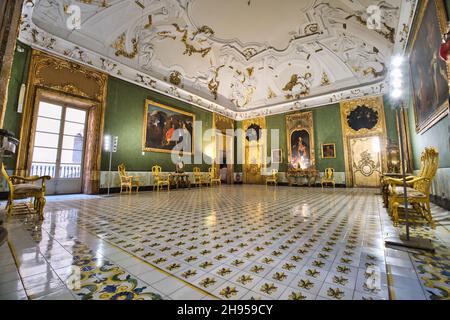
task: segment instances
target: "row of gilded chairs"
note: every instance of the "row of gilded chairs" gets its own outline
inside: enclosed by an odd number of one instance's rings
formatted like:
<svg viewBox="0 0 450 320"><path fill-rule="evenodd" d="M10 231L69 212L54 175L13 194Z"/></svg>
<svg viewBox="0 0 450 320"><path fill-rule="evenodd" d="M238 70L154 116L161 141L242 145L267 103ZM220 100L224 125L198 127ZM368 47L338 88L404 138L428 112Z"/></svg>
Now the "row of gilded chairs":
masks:
<svg viewBox="0 0 450 320"><path fill-rule="evenodd" d="M381 190L384 204L387 208L389 214L393 220L395 226L398 226L401 221L405 219L404 212L405 199L415 216L409 218L410 222L420 222L424 220L434 229L435 225L431 212L430 197L432 182L439 166L439 152L434 148L425 148L421 155L421 166L417 175L410 175L406 176L406 195L403 179L393 177L388 174L382 175L381 180Z"/></svg>
<svg viewBox="0 0 450 320"><path fill-rule="evenodd" d="M194 178L193 185L196 186L201 187L202 185L213 186L214 184L221 185L221 180L219 176L219 172L216 167L210 167L207 172L201 172L200 168L194 166L193 170ZM138 176L132 176L127 174L124 163L118 166L118 171L120 179L120 190L121 194L124 190L131 194L132 188L136 188L137 193L139 191L140 181ZM170 174L162 172L161 166L156 165L152 167L153 189L159 191L165 187L170 190L171 181L170 180Z"/></svg>
<svg viewBox="0 0 450 320"><path fill-rule="evenodd" d="M335 187L335 179L334 174L335 170L332 168L327 168L324 170L324 174L321 180L321 184L322 188L326 185L331 184L334 189ZM276 186L277 184L278 186L278 170L274 169L272 169L270 174L266 178L266 185L272 184Z"/></svg>

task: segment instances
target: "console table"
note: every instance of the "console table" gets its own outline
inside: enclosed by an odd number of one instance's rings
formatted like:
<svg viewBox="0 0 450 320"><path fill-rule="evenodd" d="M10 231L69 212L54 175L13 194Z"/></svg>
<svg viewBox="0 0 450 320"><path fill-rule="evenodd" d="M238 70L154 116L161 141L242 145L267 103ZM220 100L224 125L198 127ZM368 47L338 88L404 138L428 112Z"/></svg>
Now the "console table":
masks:
<svg viewBox="0 0 450 320"><path fill-rule="evenodd" d="M301 182L301 180L305 180L305 177L308 186L315 185L319 176L319 173L317 169L313 168L303 169L301 169L289 168L286 175L290 186L294 185L292 184L299 185L306 185L306 184Z"/></svg>
<svg viewBox="0 0 450 320"><path fill-rule="evenodd" d="M186 173L171 173L169 176L169 181L171 185L175 185L178 190L178 186L191 188L191 183L189 177L190 176Z"/></svg>

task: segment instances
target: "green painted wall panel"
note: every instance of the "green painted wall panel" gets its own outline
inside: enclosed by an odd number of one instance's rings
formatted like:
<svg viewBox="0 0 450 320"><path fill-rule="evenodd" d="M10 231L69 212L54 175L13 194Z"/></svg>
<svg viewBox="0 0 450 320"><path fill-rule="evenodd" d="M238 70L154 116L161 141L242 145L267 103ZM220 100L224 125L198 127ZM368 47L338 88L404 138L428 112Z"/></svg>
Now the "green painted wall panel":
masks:
<svg viewBox="0 0 450 320"><path fill-rule="evenodd" d="M396 113L392 106L392 104L390 100L388 95L385 95L383 98L385 115L386 123L387 136L391 141L393 143L398 143L398 136L396 118Z"/></svg>
<svg viewBox="0 0 450 320"><path fill-rule="evenodd" d="M174 171L175 167L171 159L171 154L167 153L150 152L146 152L142 156L142 147L141 142L143 129L144 109L144 104L146 99L150 99L163 104L182 110L196 114L196 121L203 121L203 131L212 128L212 113L203 110L188 104L127 82L114 78L110 77L108 83L107 105L105 119L105 134L115 135L119 137L119 145L118 152L113 155L112 167L115 171L119 163L124 163L128 171L150 171L152 166L158 164L163 168L163 171ZM109 157L108 153L103 152L102 159L102 170L107 170L109 163ZM196 150L202 150L201 143L196 143ZM192 171L192 165L187 165L185 170ZM208 166L204 164L199 166L206 171ZM199 135L196 131L195 136Z"/></svg>
<svg viewBox="0 0 450 320"><path fill-rule="evenodd" d="M336 172L345 172L345 165L343 143L340 110L340 104L334 104L332 105L326 106L313 109L314 127L315 148L316 162L316 167L319 171L323 171L324 169L329 167L334 168ZM336 143L336 159L323 159L321 156L321 144L326 143Z"/></svg>
<svg viewBox="0 0 450 320"><path fill-rule="evenodd" d="M410 131L410 137L413 155L413 164L414 170L420 170L420 156L425 147L435 147L439 152L439 168L450 168L450 148L448 139L449 135L449 120L448 115L422 134L418 134L415 129L415 118L412 103L410 103L408 110L409 125Z"/></svg>
<svg viewBox="0 0 450 320"><path fill-rule="evenodd" d="M22 84L27 82L29 65L31 58L31 48L18 42L17 45L24 49L24 52L15 51L14 60L13 60L11 76L8 89L8 97L4 121L3 128L13 132L18 139L20 135L20 128L22 117L17 111L18 102L20 90ZM5 159L6 166L11 169L15 167L16 157Z"/></svg>

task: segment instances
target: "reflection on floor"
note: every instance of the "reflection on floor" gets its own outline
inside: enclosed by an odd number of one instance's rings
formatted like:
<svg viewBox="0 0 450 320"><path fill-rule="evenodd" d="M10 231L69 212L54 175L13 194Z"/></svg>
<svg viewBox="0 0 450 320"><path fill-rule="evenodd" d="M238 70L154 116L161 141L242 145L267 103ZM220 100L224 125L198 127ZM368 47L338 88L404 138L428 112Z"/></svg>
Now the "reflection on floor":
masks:
<svg viewBox="0 0 450 320"><path fill-rule="evenodd" d="M98 197L56 200L49 201L46 207L45 221L39 226L31 215L15 217L7 222L13 258L7 245L0 248L0 299L263 299L449 299L449 232L440 224L435 231L424 227L415 227L412 231L433 239L438 252L434 255L402 252L384 247L384 237L398 234L401 230L394 227L374 190L350 189L327 189L251 186L223 186L211 189L207 188L166 192L148 192L104 198ZM448 214L435 206L434 211Z"/></svg>

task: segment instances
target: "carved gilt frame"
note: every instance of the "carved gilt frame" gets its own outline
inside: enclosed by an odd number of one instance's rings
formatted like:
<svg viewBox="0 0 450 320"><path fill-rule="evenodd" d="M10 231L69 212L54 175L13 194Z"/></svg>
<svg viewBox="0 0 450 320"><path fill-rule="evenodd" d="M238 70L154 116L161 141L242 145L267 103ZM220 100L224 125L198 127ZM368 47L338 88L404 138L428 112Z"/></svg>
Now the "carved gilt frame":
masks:
<svg viewBox="0 0 450 320"><path fill-rule="evenodd" d="M95 194L99 192L100 182L101 159L105 110L106 106L107 75L74 63L49 55L33 49L30 67L21 125L20 138L15 172L19 175L29 175L32 159L32 152L34 144L34 137L39 100L41 96L65 103L70 103L88 110L86 143L82 190L85 194ZM48 79L50 74L53 79Z"/></svg>
<svg viewBox="0 0 450 320"><path fill-rule="evenodd" d="M288 157L287 161L290 165L292 156L291 139L292 134L296 131L303 130L307 131L310 137L309 145L310 151L310 167L315 167L316 162L315 159L315 147L313 114L312 110L308 112L303 112L292 114L286 115L286 130Z"/></svg>
<svg viewBox="0 0 450 320"><path fill-rule="evenodd" d="M414 26L414 31L412 39L408 46L408 61L411 54L411 50L414 46L416 42L419 31L422 26L424 15L430 1L433 1L436 7L437 17L441 34L442 35L447 32L447 16L444 1L442 0L424 0L419 2L418 7L419 7L417 19ZM419 125L417 116L415 99L414 96L412 100L415 123L415 129L417 133L421 134L425 132L446 116L450 111L450 105L448 100L438 107L434 112L423 124ZM447 63L447 75L449 86L449 94L450 92L450 80L449 63ZM413 82L411 78L411 87L414 88ZM411 65L409 65L410 73L411 75Z"/></svg>
<svg viewBox="0 0 450 320"><path fill-rule="evenodd" d="M354 182L353 180L352 161L350 143L351 138L359 138L376 136L380 137L381 159L381 165L383 172L387 172L387 134L383 99L380 95L378 97L364 98L345 101L340 103L340 108L343 140L345 165L346 187L352 187ZM365 105L378 112L378 123L371 129L366 129L366 128L356 131L349 126L347 120L347 116L360 105Z"/></svg>

